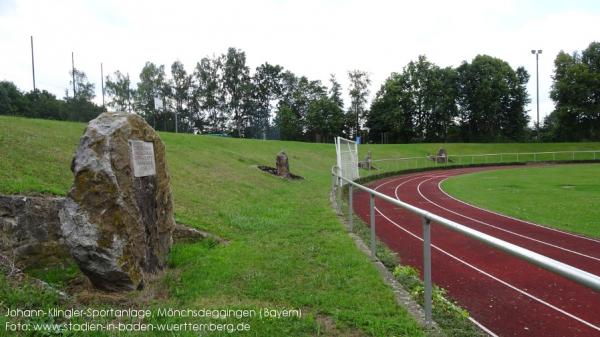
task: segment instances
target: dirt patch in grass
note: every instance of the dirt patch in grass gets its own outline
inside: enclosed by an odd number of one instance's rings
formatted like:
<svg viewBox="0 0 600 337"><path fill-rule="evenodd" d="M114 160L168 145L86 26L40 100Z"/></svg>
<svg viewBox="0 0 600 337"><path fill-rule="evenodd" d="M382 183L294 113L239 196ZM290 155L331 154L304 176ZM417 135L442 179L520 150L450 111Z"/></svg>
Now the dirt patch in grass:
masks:
<svg viewBox="0 0 600 337"><path fill-rule="evenodd" d="M71 281L68 286L68 291L73 297L78 305L82 305L86 306L99 304L106 305L111 305L124 308L129 307L133 308L145 306L157 301L166 302L170 297L169 288L164 279L168 273L173 273L169 277L178 277L179 271L173 269L153 274L149 274L145 275L145 286L141 291L119 292L108 292L96 289L86 277L82 276Z"/></svg>
<svg viewBox="0 0 600 337"><path fill-rule="evenodd" d="M326 336L332 336L355 337L362 337L367 335L361 331L356 329L344 328L337 327L335 323L332 318L327 316L321 315L317 315L316 319L323 331L320 331L321 335Z"/></svg>
<svg viewBox="0 0 600 337"><path fill-rule="evenodd" d="M261 165L258 166L258 169L262 170L262 171L273 175L279 177L277 174L277 169L272 167ZM301 176L290 173L290 177L288 178L281 177L282 179L299 180L303 180L305 179Z"/></svg>

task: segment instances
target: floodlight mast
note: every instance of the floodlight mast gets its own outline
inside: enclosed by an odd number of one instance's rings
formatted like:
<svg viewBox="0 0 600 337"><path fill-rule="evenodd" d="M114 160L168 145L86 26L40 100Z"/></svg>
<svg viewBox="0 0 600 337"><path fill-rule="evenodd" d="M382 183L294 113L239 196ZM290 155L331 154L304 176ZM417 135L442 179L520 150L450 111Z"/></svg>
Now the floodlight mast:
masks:
<svg viewBox="0 0 600 337"><path fill-rule="evenodd" d="M103 63L101 61L101 80L102 98L102 107L105 108L105 93L104 84L103 67Z"/></svg>
<svg viewBox="0 0 600 337"><path fill-rule="evenodd" d="M76 91L75 76L74 59L74 52L72 52L72 71L73 89L73 98L77 97L76 96Z"/></svg>
<svg viewBox="0 0 600 337"><path fill-rule="evenodd" d="M30 36L31 46L31 58L32 70L33 86L33 90L36 91L35 71L34 56L34 55L33 36Z"/></svg>
<svg viewBox="0 0 600 337"><path fill-rule="evenodd" d="M536 122L537 135L538 141L540 138L540 127L539 106L539 56L542 52L542 50L531 50L532 54L536 55L536 94L537 116L537 124Z"/></svg>

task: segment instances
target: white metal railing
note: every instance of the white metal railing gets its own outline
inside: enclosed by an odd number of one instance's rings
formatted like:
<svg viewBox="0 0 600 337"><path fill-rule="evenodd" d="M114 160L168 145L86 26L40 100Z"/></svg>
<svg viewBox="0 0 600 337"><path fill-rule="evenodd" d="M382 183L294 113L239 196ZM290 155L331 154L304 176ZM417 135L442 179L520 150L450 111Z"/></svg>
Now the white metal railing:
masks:
<svg viewBox="0 0 600 337"><path fill-rule="evenodd" d="M585 150L583 151L565 151L543 152L513 152L482 154L469 154L449 155L446 157L430 156L375 159L361 162L368 168L367 175L376 174L377 172L429 167L481 164L504 163L562 161L589 160L596 160L600 159L600 150Z"/></svg>
<svg viewBox="0 0 600 337"><path fill-rule="evenodd" d="M499 239L411 205L345 178L338 174L339 169L335 166L331 170L332 178L332 189L336 190L339 202L338 207L341 212L342 181L348 184L348 219L351 232L353 228L353 187L364 191L370 194L370 248L372 256L376 256L376 248L375 197L407 210L421 217L423 229L423 253L424 259L423 264L424 286L424 308L426 321L429 325L432 320L432 311L431 248L430 226L432 222L488 245L508 253L542 268L563 276L571 280L594 290L600 293L600 276L595 275L532 251Z"/></svg>

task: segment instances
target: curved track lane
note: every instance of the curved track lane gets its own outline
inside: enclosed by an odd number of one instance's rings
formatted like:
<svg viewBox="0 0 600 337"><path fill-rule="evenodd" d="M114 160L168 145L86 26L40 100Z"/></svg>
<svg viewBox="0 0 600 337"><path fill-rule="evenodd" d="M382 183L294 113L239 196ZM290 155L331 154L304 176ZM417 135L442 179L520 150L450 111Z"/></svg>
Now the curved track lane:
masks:
<svg viewBox="0 0 600 337"><path fill-rule="evenodd" d="M434 283L446 289L449 295L470 312L474 321L498 336L600 336L600 294L559 276L433 223L431 230L432 244L432 275ZM595 274L600 276L600 241L568 233L494 213L465 203L446 194L440 187L441 181L451 176L493 169L511 169L506 167L486 167L424 172L385 179L369 184L380 192L485 233ZM380 200L376 200L376 230L378 237L400 256L402 263L411 265L422 270L422 231L421 220L416 215ZM369 195L364 192L356 192L354 205L355 211L365 222L369 223Z"/></svg>

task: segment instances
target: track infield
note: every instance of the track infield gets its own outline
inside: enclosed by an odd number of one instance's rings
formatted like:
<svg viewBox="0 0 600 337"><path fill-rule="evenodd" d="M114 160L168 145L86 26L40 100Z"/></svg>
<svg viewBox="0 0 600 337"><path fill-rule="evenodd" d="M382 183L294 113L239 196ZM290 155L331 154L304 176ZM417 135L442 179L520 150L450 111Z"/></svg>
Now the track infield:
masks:
<svg viewBox="0 0 600 337"><path fill-rule="evenodd" d="M600 240L600 164L562 164L560 165L543 165L535 167L526 166L512 170L491 170L470 174L455 176L443 181L441 186L444 191L456 198L476 206L520 219L545 225L569 232L580 234Z"/></svg>
<svg viewBox="0 0 600 337"><path fill-rule="evenodd" d="M432 275L434 283L446 289L449 295L470 312L473 320L496 336L600 336L600 294L559 276L433 223L431 230L432 244ZM440 183L448 177L486 170L508 169L512 167L485 167L423 172L384 179L371 183L370 187L403 201L485 233L600 276L600 240L563 232L498 214L469 205L450 196L440 189ZM380 200L376 200L376 230L378 237L400 256L402 264L411 265L421 270L422 264L422 232L421 219L415 215ZM369 217L369 197L367 193L356 192L354 205L355 211L367 224Z"/></svg>

